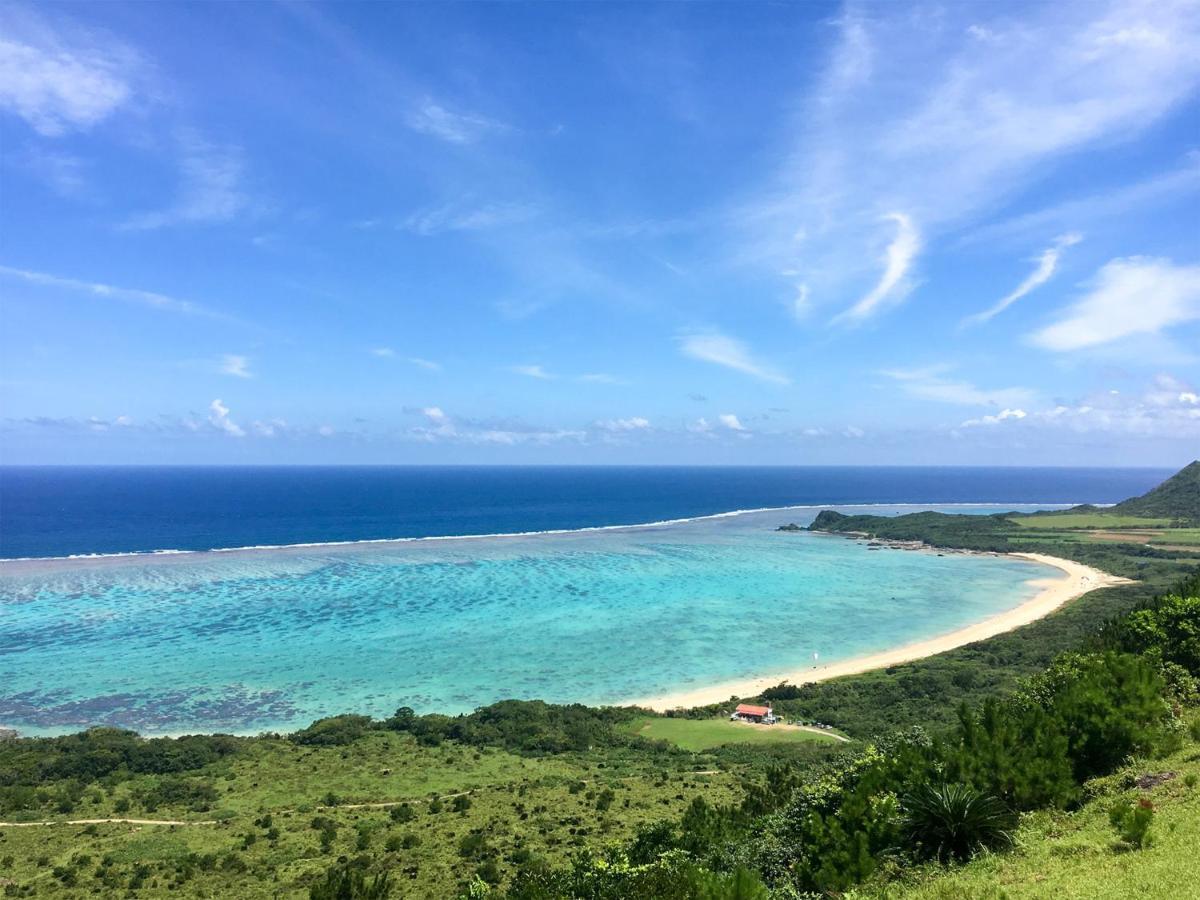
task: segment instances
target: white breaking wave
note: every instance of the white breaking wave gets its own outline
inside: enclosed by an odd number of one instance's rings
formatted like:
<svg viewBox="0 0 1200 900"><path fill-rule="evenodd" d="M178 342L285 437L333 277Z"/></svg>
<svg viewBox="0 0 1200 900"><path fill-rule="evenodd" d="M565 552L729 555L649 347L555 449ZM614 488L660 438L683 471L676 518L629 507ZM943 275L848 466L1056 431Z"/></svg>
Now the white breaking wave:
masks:
<svg viewBox="0 0 1200 900"><path fill-rule="evenodd" d="M195 550L169 549L47 556L0 558L0 569L4 564L15 562L81 560L167 555L246 552L360 545L399 544L421 542L505 539L664 527L752 514L796 510L896 508L931 510L970 507L1013 509L1017 507L1035 507L1040 510L1065 509L1082 503L1035 503L1015 501L1003 503L994 502L834 504L824 503L742 509L712 514L639 523L515 532L364 539L267 545L253 545ZM1115 504L1092 504L1097 507L1107 507Z"/></svg>

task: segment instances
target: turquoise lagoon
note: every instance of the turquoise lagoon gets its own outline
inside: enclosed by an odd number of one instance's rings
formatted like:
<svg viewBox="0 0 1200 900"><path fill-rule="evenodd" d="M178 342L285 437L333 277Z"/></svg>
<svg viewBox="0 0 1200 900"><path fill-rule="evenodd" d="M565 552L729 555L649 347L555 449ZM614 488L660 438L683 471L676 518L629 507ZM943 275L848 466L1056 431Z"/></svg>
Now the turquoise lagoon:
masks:
<svg viewBox="0 0 1200 900"><path fill-rule="evenodd" d="M606 703L807 668L816 652L826 664L943 634L1017 606L1038 592L1028 581L1058 574L1054 569L1012 558L870 549L848 538L774 531L781 522L810 522L814 508L754 512L649 526L515 536L421 540L0 563L0 723L34 734L60 733L102 723L154 732L291 730L322 716L351 711L386 716L400 706L455 714L506 697Z"/></svg>

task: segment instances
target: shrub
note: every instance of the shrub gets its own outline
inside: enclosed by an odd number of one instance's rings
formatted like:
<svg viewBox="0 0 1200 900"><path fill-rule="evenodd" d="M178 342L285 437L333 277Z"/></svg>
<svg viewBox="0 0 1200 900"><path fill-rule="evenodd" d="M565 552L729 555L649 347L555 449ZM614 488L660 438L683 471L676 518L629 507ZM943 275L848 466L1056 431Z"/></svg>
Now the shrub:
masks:
<svg viewBox="0 0 1200 900"><path fill-rule="evenodd" d="M1078 790L1068 752L1068 739L1059 721L1040 707L1003 704L989 698L978 716L964 707L959 712L959 726L952 739L938 748L946 780L972 785L1003 800L1015 809L1030 809L1043 806L1065 806L1077 797Z"/></svg>
<svg viewBox="0 0 1200 900"><path fill-rule="evenodd" d="M452 807L455 812L464 813L471 807L472 803L471 798L465 794L454 797L452 803Z"/></svg>
<svg viewBox="0 0 1200 900"><path fill-rule="evenodd" d="M292 734L288 737L296 744L313 746L340 746L349 744L360 738L372 727L373 723L369 716L349 714L319 719L306 728Z"/></svg>
<svg viewBox="0 0 1200 900"><path fill-rule="evenodd" d="M393 822L404 823L411 821L415 817L415 813L410 804L403 803L399 805L392 807L390 811L390 817Z"/></svg>
<svg viewBox="0 0 1200 900"><path fill-rule="evenodd" d="M981 849L1011 844L1015 818L1000 800L963 784L926 784L908 795L901 801L907 835L917 855L936 859L942 862L967 859Z"/></svg>
<svg viewBox="0 0 1200 900"><path fill-rule="evenodd" d="M1124 800L1114 803L1109 812L1109 820L1121 839L1122 844L1131 849L1142 849L1151 845L1153 839L1149 832L1154 816L1154 806L1149 800L1141 798L1136 805Z"/></svg>
<svg viewBox="0 0 1200 900"><path fill-rule="evenodd" d="M1129 652L1150 654L1163 662L1177 664L1194 675L1200 675L1200 595L1182 596L1174 594L1155 599L1116 622L1108 625L1102 635L1102 640ZM1200 582L1191 589L1200 588ZM1188 591L1186 584L1181 593Z"/></svg>
<svg viewBox="0 0 1200 900"><path fill-rule="evenodd" d="M459 855L466 858L473 857L481 857L487 850L487 845L486 836L480 832L472 832L463 837L459 843L458 851Z"/></svg>
<svg viewBox="0 0 1200 900"><path fill-rule="evenodd" d="M492 859L488 859L481 864L476 870L476 874L479 879L490 885L496 885L500 883L502 877L500 869L496 861Z"/></svg>
<svg viewBox="0 0 1200 900"><path fill-rule="evenodd" d="M370 877L359 868L343 865L328 870L322 878L311 886L309 893L310 900L382 900L390 895L390 886L387 872Z"/></svg>
<svg viewBox="0 0 1200 900"><path fill-rule="evenodd" d="M1168 708L1163 698L1164 684L1154 668L1140 657L1110 651L1102 654L1064 655L1047 671L1031 682L1031 694L1041 699L1049 713L1059 722L1067 738L1076 779L1080 782L1113 771L1131 754L1149 752L1163 736L1162 726L1168 714Z"/></svg>
<svg viewBox="0 0 1200 900"><path fill-rule="evenodd" d="M188 806L193 809L202 810L207 809L219 796L218 792L211 782L170 775L161 778L153 785L137 792L136 796L145 809L152 811L163 805L176 806Z"/></svg>

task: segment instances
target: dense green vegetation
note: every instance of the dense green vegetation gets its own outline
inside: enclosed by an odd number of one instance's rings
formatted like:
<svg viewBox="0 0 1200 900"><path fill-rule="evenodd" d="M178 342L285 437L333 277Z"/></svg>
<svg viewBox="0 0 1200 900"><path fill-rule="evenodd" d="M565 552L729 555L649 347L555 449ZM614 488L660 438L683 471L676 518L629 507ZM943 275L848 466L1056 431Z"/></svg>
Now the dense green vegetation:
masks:
<svg viewBox="0 0 1200 900"><path fill-rule="evenodd" d="M1118 514L1153 517L1157 516L1196 522L1200 508L1200 459L1191 463L1171 478L1143 495L1125 500L1114 507L1113 512Z"/></svg>
<svg viewBox="0 0 1200 900"><path fill-rule="evenodd" d="M1065 515L847 517L822 512L814 528L956 548L1040 552L1075 559L1138 581L1091 593L1030 626L931 658L820 684L776 686L761 695L791 720L828 722L853 739L849 744L819 733L731 724L721 716L728 704L659 716L645 711L506 700L463 716L419 715L404 707L382 722L354 714L325 718L289 736L144 738L118 729L96 729L63 738L0 740L0 824L0 886L5 896L380 898L384 897L579 898L1022 897L1183 896L1169 891L1194 860L1200 730L1200 553L1186 538L1200 516L1192 491L1200 470L1194 463L1141 508L1076 509Z"/></svg>
<svg viewBox="0 0 1200 900"><path fill-rule="evenodd" d="M1025 816L1013 835L1015 848L1010 852L979 855L966 866L948 868L935 864L912 867L898 873L898 879L862 886L846 895L849 900L1040 900L1049 896L1066 900L1127 900L1132 897L1176 899L1195 896L1196 849L1200 846L1200 747L1190 740L1177 752L1155 760L1134 760L1112 775L1089 782L1084 791L1089 800L1070 810L1047 810ZM1141 846L1127 840L1112 822L1112 811L1118 804L1123 808L1141 810L1149 825Z"/></svg>

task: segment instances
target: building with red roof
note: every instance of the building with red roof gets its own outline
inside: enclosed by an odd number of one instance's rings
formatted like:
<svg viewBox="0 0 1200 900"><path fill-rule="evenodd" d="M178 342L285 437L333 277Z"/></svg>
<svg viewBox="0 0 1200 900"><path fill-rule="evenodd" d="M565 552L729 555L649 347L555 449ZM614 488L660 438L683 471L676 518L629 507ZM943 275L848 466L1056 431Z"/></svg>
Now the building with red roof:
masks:
<svg viewBox="0 0 1200 900"><path fill-rule="evenodd" d="M744 703L738 705L731 716L731 720L739 720L758 723L765 722L772 725L775 720L771 706L764 706Z"/></svg>

